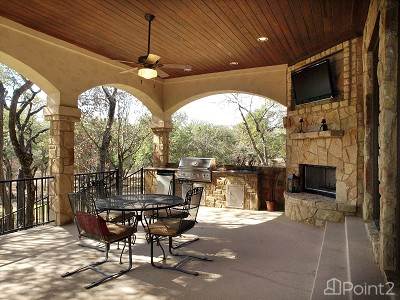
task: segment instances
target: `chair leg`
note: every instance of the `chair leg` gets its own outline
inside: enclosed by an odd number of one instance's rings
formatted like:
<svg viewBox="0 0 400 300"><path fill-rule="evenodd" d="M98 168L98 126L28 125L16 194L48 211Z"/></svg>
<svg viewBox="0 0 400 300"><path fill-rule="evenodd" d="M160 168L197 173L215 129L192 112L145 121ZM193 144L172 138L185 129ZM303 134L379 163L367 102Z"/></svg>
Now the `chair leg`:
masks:
<svg viewBox="0 0 400 300"><path fill-rule="evenodd" d="M160 237L156 237L157 246L159 246L162 251L163 255L163 260L166 260L166 255L163 247L162 246L161 242L160 241Z"/></svg>
<svg viewBox="0 0 400 300"><path fill-rule="evenodd" d="M191 259L193 258L197 258L197 257L185 255L185 257L177 263L174 265L169 266L169 265L155 263L154 260L154 238L152 234L150 234L151 254L151 264L152 266L160 269L164 269L177 271L191 275L198 276L199 274L198 272L189 270L183 269L183 265ZM170 238L169 249L170 253L176 256L178 255L172 253L171 246L172 242L172 238ZM210 259L205 259L208 260Z"/></svg>
<svg viewBox="0 0 400 300"><path fill-rule="evenodd" d="M127 241L125 239L124 244L124 245L120 255L120 264L122 264L122 256L124 252L126 245ZM131 239L131 242L130 243L132 247L135 243L136 241L136 237L134 234ZM131 247L127 249L129 249L129 251L132 251ZM129 258L131 259L131 254L129 254Z"/></svg>
<svg viewBox="0 0 400 300"><path fill-rule="evenodd" d="M213 261L213 260L206 256L200 256L185 254L174 253L173 250L174 249L173 246L172 237L169 237L169 253L173 256L178 256L187 257L191 258L196 259L207 261Z"/></svg>
<svg viewBox="0 0 400 300"><path fill-rule="evenodd" d="M112 279L114 279L126 273L132 269L132 254L131 237L128 238L129 259L129 263L127 268L120 271L112 274L108 274L101 271L97 269L93 270L101 274L105 276L99 280L93 282L85 287L86 289L90 289Z"/></svg>
<svg viewBox="0 0 400 300"><path fill-rule="evenodd" d="M105 251L105 257L103 260L89 264L85 266L80 267L70 272L66 272L60 276L64 278L72 275L92 268L102 264L108 261L108 254L109 248L108 244L106 244Z"/></svg>
<svg viewBox="0 0 400 300"><path fill-rule="evenodd" d="M102 252L104 252L107 251L103 248L103 244L99 242L97 246L92 245L84 243L82 240L81 236L80 239L79 237L80 243L78 245L82 247L83 247L96 250Z"/></svg>
<svg viewBox="0 0 400 300"><path fill-rule="evenodd" d="M132 252L131 237L128 237L129 260L129 263L127 268L120 271L116 273L110 274L108 274L104 272L97 268L97 266L102 264L108 261L108 253L110 248L110 244L106 244L105 257L105 259L101 261L90 264L86 266L81 267L73 271L62 274L61 277L65 278L74 274L88 270L92 270L98 273L103 275L103 277L102 278L98 280L93 282L84 288L89 289L99 285L100 284L110 280L118 277L126 273L132 269Z"/></svg>
<svg viewBox="0 0 400 300"><path fill-rule="evenodd" d="M178 249L182 247L184 247L190 244L199 240L199 238L197 235L195 238L181 243L174 242L176 243L172 245L172 249Z"/></svg>

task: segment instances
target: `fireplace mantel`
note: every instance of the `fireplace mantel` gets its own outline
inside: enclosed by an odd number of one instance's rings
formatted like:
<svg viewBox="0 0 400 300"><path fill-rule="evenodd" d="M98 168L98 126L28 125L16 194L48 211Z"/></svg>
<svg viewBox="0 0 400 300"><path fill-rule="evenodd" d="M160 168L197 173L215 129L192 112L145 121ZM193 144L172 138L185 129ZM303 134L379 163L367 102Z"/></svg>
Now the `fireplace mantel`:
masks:
<svg viewBox="0 0 400 300"><path fill-rule="evenodd" d="M317 131L313 132L297 133L293 133L290 135L290 139L298 140L301 139L306 139L325 138L339 138L343 136L345 131L341 130L329 130L327 131Z"/></svg>

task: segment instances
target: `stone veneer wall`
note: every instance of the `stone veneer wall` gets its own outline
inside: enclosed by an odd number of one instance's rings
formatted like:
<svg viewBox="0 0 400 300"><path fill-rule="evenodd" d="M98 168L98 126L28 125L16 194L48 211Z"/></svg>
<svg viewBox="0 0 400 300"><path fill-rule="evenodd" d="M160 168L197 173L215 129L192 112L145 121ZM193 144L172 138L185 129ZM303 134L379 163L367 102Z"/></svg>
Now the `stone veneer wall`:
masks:
<svg viewBox="0 0 400 300"><path fill-rule="evenodd" d="M243 209L252 210L259 210L260 206L260 203L258 195L258 174L256 173L226 172L213 172L212 182L206 184L205 193L205 205L211 207L226 207L227 185L240 185L244 186L244 202Z"/></svg>
<svg viewBox="0 0 400 300"><path fill-rule="evenodd" d="M337 191L336 202L344 203L360 207L362 206L363 192L363 145L364 129L362 95L362 72L361 39L357 38L342 43L289 67L287 77L287 102L288 112L284 123L287 130L287 174L299 174L299 164L322 165L336 167ZM330 60L332 73L337 89L337 96L333 99L294 106L291 73L309 64L326 58ZM329 130L343 130L343 136L325 137L319 136L317 132L323 117L327 120ZM299 121L300 117L304 119L303 129L307 134L298 134L300 125Z"/></svg>
<svg viewBox="0 0 400 300"><path fill-rule="evenodd" d="M368 14L364 29L363 44L364 97L365 117L365 166L364 170L365 190L363 216L365 221L371 221L373 210L373 198L371 181L372 159L372 126L371 121L372 117L373 77L373 72L377 71L377 75L379 87L379 154L378 163L379 173L380 213L380 227L378 231L372 221L369 230L376 260L389 277L391 272L400 272L400 243L399 239L400 225L399 193L398 189L400 176L398 152L399 142L398 120L399 106L399 60L398 38L399 32L399 0L371 0ZM378 59L378 71L373 69L371 42L376 32L379 38Z"/></svg>
<svg viewBox="0 0 400 300"><path fill-rule="evenodd" d="M326 221L337 222L343 222L346 215L354 215L357 207L343 203L337 203L330 198L320 195L305 193L291 193L285 192L285 214L292 220L296 221L321 227L325 224Z"/></svg>

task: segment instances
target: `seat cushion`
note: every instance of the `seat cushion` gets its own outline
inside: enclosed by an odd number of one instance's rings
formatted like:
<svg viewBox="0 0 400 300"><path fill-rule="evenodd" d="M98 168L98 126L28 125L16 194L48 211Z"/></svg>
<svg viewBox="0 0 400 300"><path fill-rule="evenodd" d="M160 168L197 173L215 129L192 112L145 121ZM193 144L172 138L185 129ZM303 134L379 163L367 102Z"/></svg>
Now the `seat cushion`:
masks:
<svg viewBox="0 0 400 300"><path fill-rule="evenodd" d="M77 219L79 223L80 235L94 240L100 241L104 241L110 243L126 238L133 235L137 230L136 226L127 226L114 223L107 222L100 217L90 215L83 213L77 213Z"/></svg>
<svg viewBox="0 0 400 300"><path fill-rule="evenodd" d="M189 216L188 215L187 211L172 209L170 210L159 210L158 212L156 211L147 211L144 213L146 217L152 217L161 219L162 218L186 218Z"/></svg>
<svg viewBox="0 0 400 300"><path fill-rule="evenodd" d="M161 236L172 236L172 237L180 235L194 227L195 223L195 222L190 220L170 219L164 219L156 222L152 224L149 224L147 228L145 228L146 232L156 235Z"/></svg>
<svg viewBox="0 0 400 300"><path fill-rule="evenodd" d="M126 238L133 235L136 231L137 233L137 228L133 226L128 226L112 223L107 223L107 227L109 232L109 234L105 236L105 240L110 243Z"/></svg>
<svg viewBox="0 0 400 300"><path fill-rule="evenodd" d="M122 212L110 211L108 212L103 212L99 214L102 218L109 222L117 223L121 223L124 220ZM135 217L135 213L133 212L125 212L124 218L125 216L125 221L134 217Z"/></svg>

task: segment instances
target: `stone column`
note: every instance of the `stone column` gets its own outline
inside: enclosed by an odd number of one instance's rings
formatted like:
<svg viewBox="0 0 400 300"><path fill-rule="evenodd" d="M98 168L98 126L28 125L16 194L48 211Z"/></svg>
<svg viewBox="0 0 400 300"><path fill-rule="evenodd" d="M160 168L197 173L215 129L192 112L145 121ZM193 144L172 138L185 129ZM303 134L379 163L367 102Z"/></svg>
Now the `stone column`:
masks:
<svg viewBox="0 0 400 300"><path fill-rule="evenodd" d="M153 131L153 166L158 167L164 167L168 164L169 160L169 135L172 129L171 120L166 121L160 120L154 117L153 117L151 130Z"/></svg>
<svg viewBox="0 0 400 300"><path fill-rule="evenodd" d="M363 215L363 219L366 221L372 221L373 205L373 194L371 181L372 167L372 159L371 155L372 151L372 107L373 81L372 77L373 67L373 60L372 53L365 49L365 53L363 55L364 83L363 85L364 91L364 134L365 132L364 141L364 188Z"/></svg>
<svg viewBox="0 0 400 300"><path fill-rule="evenodd" d="M380 18L379 37L379 59L378 68L379 98L380 113L379 116L379 143L380 149L378 161L379 171L379 190L381 197L380 224L380 264L385 271L394 271L398 266L398 231L398 223L396 211L398 208L398 180L397 176L398 156L397 142L398 136L397 127L398 117L397 113L398 97L398 39L398 1L394 0L388 0L383 2Z"/></svg>
<svg viewBox="0 0 400 300"><path fill-rule="evenodd" d="M57 226L72 222L73 217L68 198L68 193L73 192L74 176L74 123L80 121L80 111L76 108L61 106L47 108L45 114L46 120L50 121L49 156L49 163L50 175L55 177L51 182L50 193L51 212Z"/></svg>

